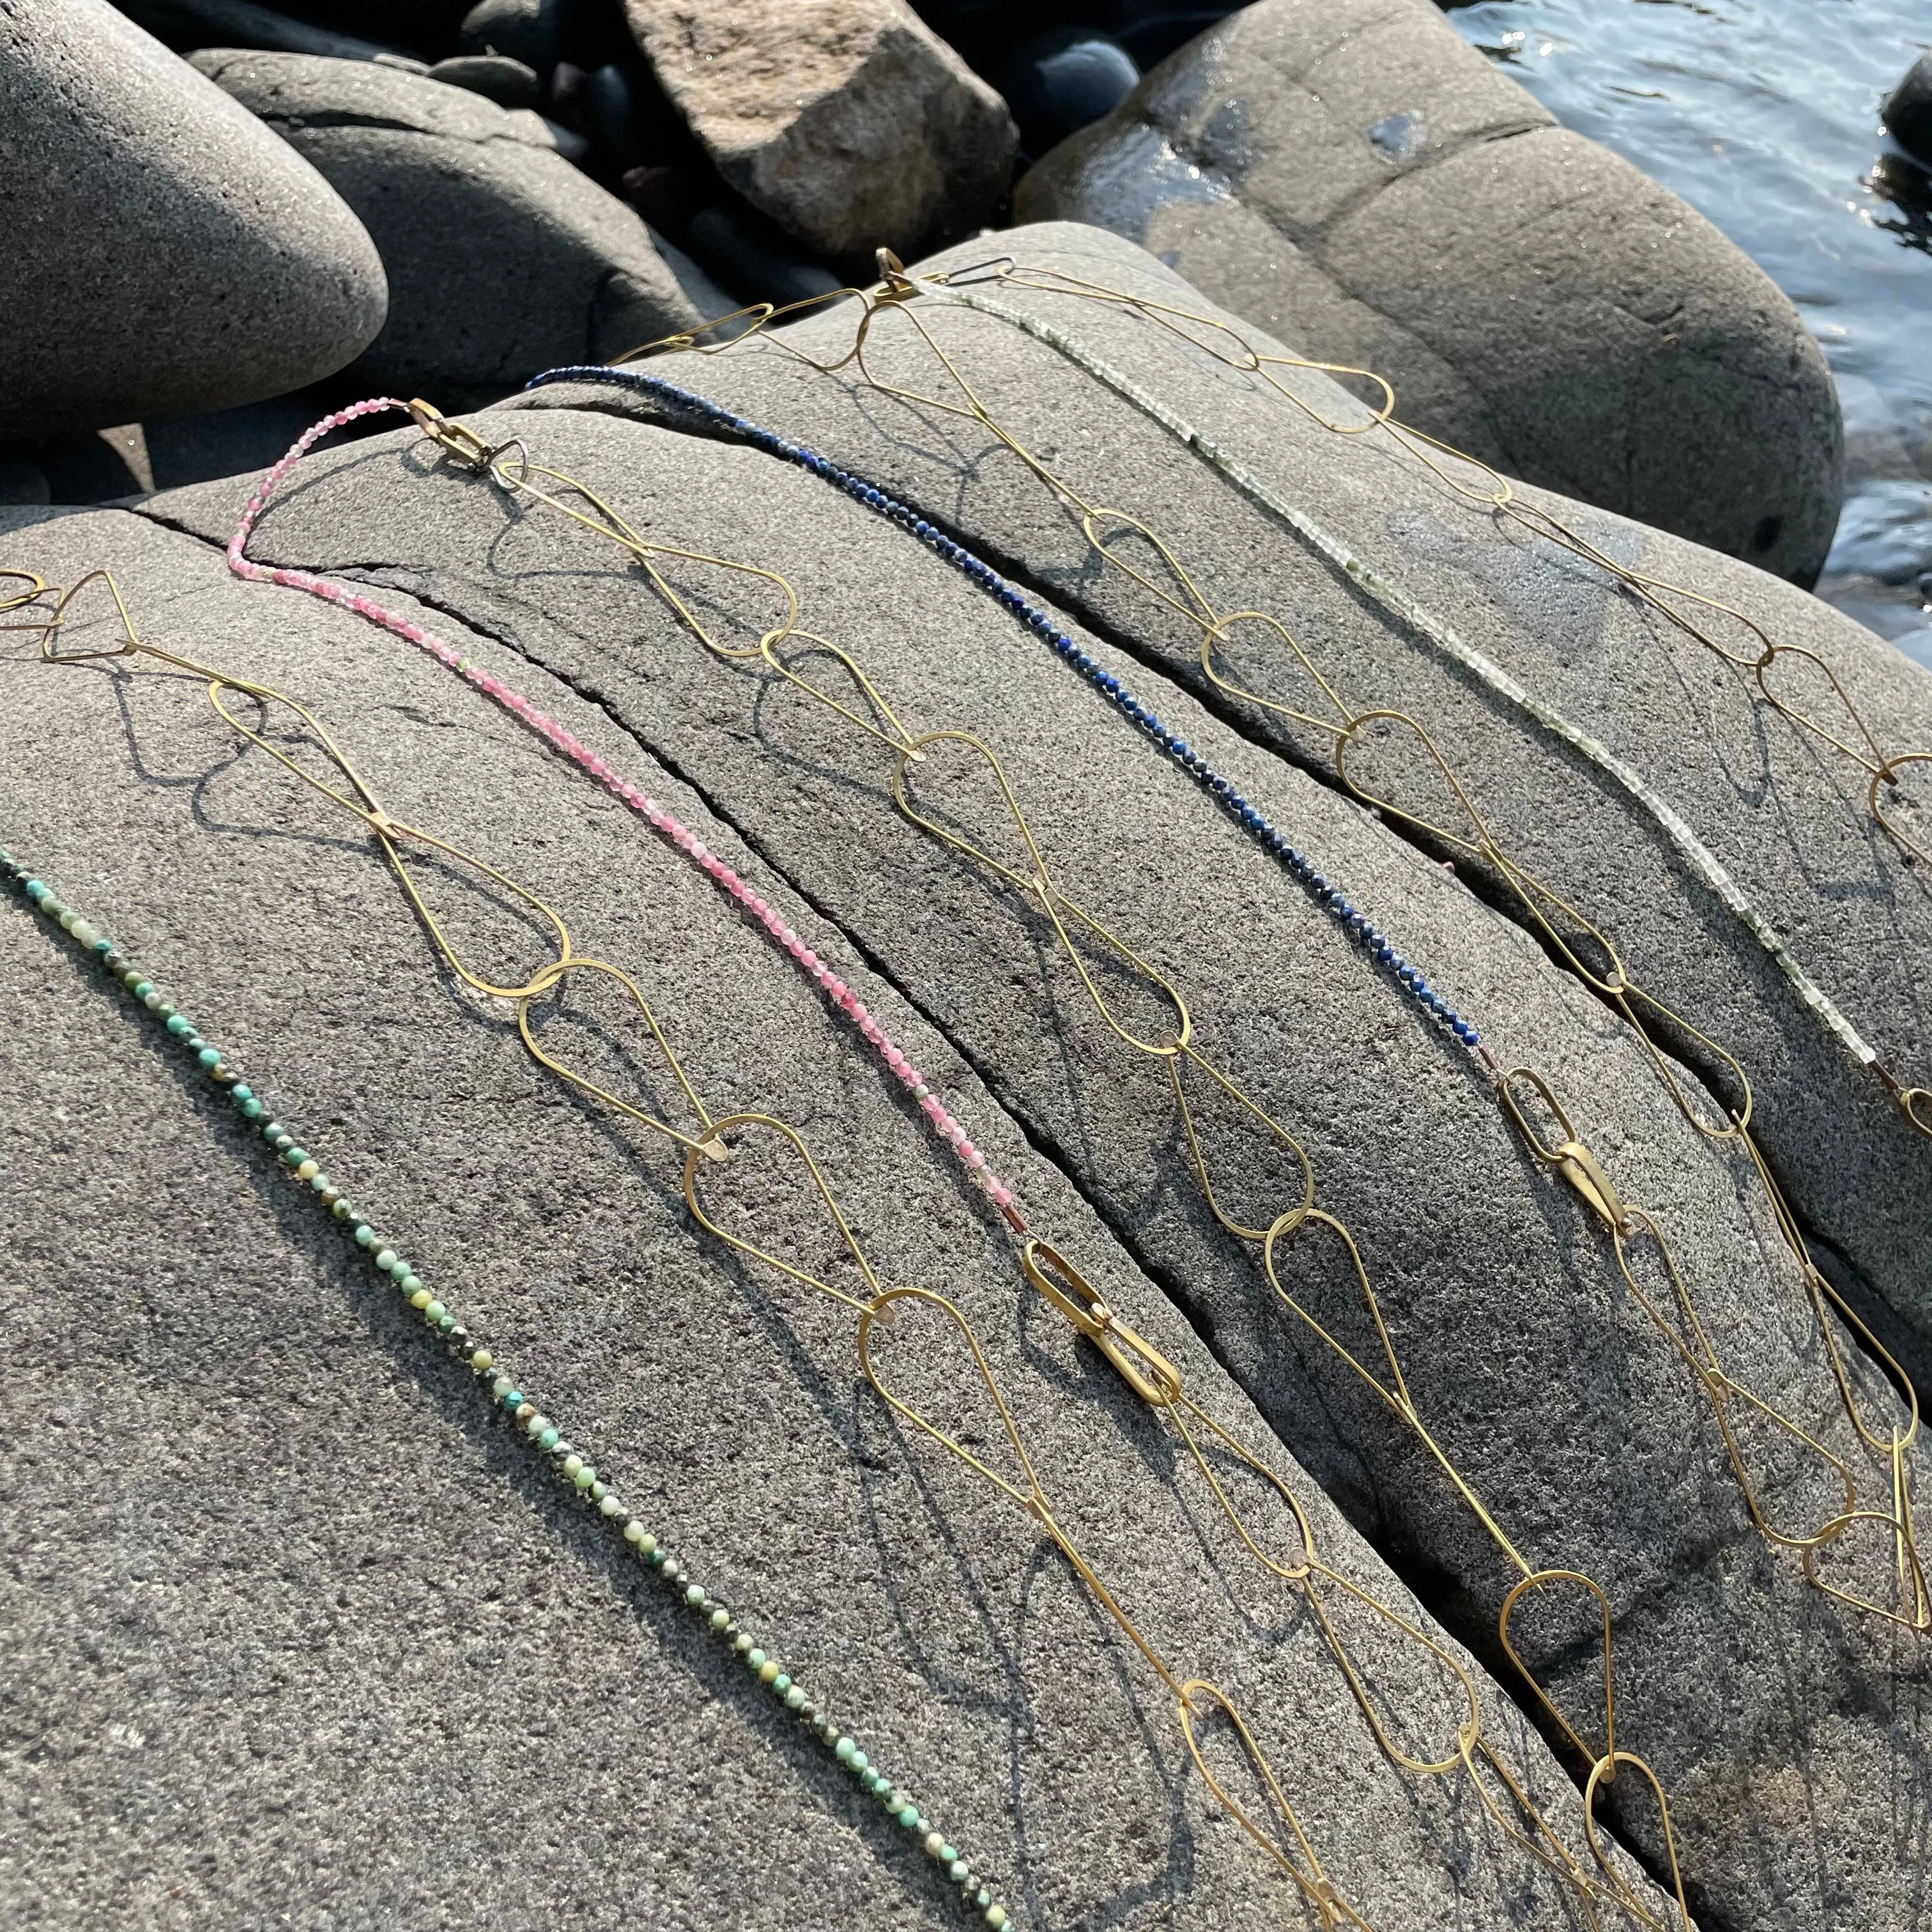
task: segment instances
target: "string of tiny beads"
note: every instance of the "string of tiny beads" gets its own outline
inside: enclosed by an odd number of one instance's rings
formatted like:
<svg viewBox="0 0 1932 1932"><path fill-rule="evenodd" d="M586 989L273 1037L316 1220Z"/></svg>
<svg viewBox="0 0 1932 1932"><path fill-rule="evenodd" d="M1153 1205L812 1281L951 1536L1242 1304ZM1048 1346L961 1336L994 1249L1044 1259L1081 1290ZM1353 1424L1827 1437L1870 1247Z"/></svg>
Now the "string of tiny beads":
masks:
<svg viewBox="0 0 1932 1932"><path fill-rule="evenodd" d="M709 425L832 483L855 502L904 529L1036 635L1213 798L1243 830L1286 868L1361 949L1386 970L1435 1025L1451 1035L1487 1070L1490 1062L1480 1050L1480 1033L1397 950L1388 935L1230 779L1138 699L1126 680L1104 668L1046 610L970 549L866 479L693 391L640 372L601 364L554 368L532 378L526 388L572 380L627 388L698 415Z"/></svg>
<svg viewBox="0 0 1932 1932"><path fill-rule="evenodd" d="M303 569L265 566L246 556L248 539L274 492L316 441L363 417L392 410L409 414L407 405L392 398L374 398L343 408L312 425L262 478L226 546L226 562L238 576L304 592L374 622L425 652L532 729L667 839L753 918L772 941L844 1013L899 1081L910 1090L934 1131L959 1160L972 1183L986 1193L1017 1233L1026 1231L1015 1192L990 1167L964 1126L938 1097L914 1061L886 1032L856 994L753 886L667 810L534 703L442 638L369 598Z"/></svg>
<svg viewBox="0 0 1932 1932"><path fill-rule="evenodd" d="M399 1292L449 1352L464 1361L494 1410L508 1417L553 1474L608 1524L707 1632L724 1642L907 1834L917 1839L973 1911L996 1932L1009 1925L1009 1915L956 1847L830 1715L621 1501L604 1478L423 1280L418 1269L362 1218L320 1165L214 1044L118 945L4 849L0 850L0 877L136 1001L130 1018L151 1022L222 1092L277 1157L278 1172L298 1184Z"/></svg>

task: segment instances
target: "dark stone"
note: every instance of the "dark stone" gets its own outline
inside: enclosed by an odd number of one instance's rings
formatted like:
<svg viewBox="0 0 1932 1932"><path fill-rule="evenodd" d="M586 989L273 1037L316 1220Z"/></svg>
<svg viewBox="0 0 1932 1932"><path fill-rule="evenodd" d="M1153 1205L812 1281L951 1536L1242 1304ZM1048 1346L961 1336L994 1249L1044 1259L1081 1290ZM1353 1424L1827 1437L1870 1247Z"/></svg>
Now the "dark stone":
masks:
<svg viewBox="0 0 1932 1932"><path fill-rule="evenodd" d="M1151 68L1238 8L1226 0L1114 0L1108 22L1110 30L1142 68Z"/></svg>
<svg viewBox="0 0 1932 1932"><path fill-rule="evenodd" d="M463 51L471 53L498 52L518 60L540 74L548 73L557 61L565 25L565 0L480 0L463 19L460 38Z"/></svg>
<svg viewBox="0 0 1932 1932"><path fill-rule="evenodd" d="M1015 220L1078 219L1134 239L1214 299L1314 359L1372 370L1392 383L1402 419L1510 475L1670 530L1803 584L1814 579L1829 548L1842 495L1842 419L1824 356L1791 302L1750 258L1684 202L1609 150L1568 129L1457 34L1428 0L1258 0L1160 65L1112 114L1053 149L1018 184Z"/></svg>
<svg viewBox="0 0 1932 1932"><path fill-rule="evenodd" d="M506 55L464 55L442 60L429 70L429 78L480 94L507 109L536 109L542 102L544 91L542 79L529 65Z"/></svg>
<svg viewBox="0 0 1932 1932"><path fill-rule="evenodd" d="M376 67L271 53L212 53L196 56L202 66L324 174L367 223L389 269L392 300L388 326L355 366L362 380L392 390L458 400L503 394L549 364L604 358L688 325L697 319L653 249L641 219L558 153L558 135L535 112L504 110L478 94Z"/></svg>
<svg viewBox="0 0 1932 1932"><path fill-rule="evenodd" d="M1881 106L1881 118L1894 139L1918 160L1932 167L1932 52L1921 55Z"/></svg>
<svg viewBox="0 0 1932 1932"><path fill-rule="evenodd" d="M1018 125L1023 151L1036 158L1070 135L1111 112L1138 82L1141 71L1121 44L1106 35L1081 28L1063 27L1049 30L1020 48L992 76Z"/></svg>
<svg viewBox="0 0 1932 1932"><path fill-rule="evenodd" d="M742 211L715 206L702 210L691 220L688 232L688 246L702 263L743 302L767 301L782 305L829 293L841 286L840 279L821 265L798 257L787 237L775 226Z"/></svg>
<svg viewBox="0 0 1932 1932"><path fill-rule="evenodd" d="M584 129L600 160L614 170L622 172L640 164L650 148L650 136L636 109L629 81L622 67L608 63L587 74L582 92Z"/></svg>
<svg viewBox="0 0 1932 1932"><path fill-rule="evenodd" d="M51 502L51 488L48 478L38 466L23 456L0 451L0 504L11 506L42 506ZM0 584L0 596L10 594L4 584Z"/></svg>
<svg viewBox="0 0 1932 1932"><path fill-rule="evenodd" d="M170 46L182 52L217 46L302 53L331 58L380 61L415 72L424 71L424 64L393 46L296 19L248 0L117 0L118 9Z"/></svg>

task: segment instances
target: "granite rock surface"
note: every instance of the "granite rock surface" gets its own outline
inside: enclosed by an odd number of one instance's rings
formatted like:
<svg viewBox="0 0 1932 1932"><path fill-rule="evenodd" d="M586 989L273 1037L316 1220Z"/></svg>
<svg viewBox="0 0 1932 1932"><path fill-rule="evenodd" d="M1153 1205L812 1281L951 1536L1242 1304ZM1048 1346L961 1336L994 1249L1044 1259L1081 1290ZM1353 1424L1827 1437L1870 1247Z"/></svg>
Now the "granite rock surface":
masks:
<svg viewBox="0 0 1932 1932"><path fill-rule="evenodd" d="M632 32L665 92L732 187L815 253L838 262L868 264L880 245L904 253L968 232L989 217L1006 186L1018 136L1002 100L901 0L624 0Z"/></svg>
<svg viewBox="0 0 1932 1932"><path fill-rule="evenodd" d="M147 415L241 404L319 379L352 360L381 328L387 301L382 262L356 216L316 172L105 0L9 0L0 8L0 217L10 238L0 259L8 376L0 400L0 436L42 436L127 424Z"/></svg>
<svg viewBox="0 0 1932 1932"><path fill-rule="evenodd" d="M1664 1778L1700 1922L1792 1932L1924 1922L1912 1816L1928 1784L1924 1663L1912 1640L1813 1589L1755 1531L1708 1401L1660 1316L1648 1318L1584 1203L1529 1156L1480 1073L1217 808L1024 630L913 540L812 478L760 454L588 408L490 412L478 427L602 494L646 540L779 572L801 598L801 626L850 652L908 729L964 729L997 750L1054 876L1182 993L1201 1048L1307 1150L1318 1204L1353 1233L1416 1414L1524 1562L1576 1568L1600 1581L1616 1636L1618 1739ZM428 454L406 435L310 463L301 491L268 512L258 544L265 560L350 571L459 616L593 698L818 907L968 1058L991 1093L1093 1204L1138 1266L1174 1297L1299 1461L1466 1642L1487 1646L1516 1568L1388 1398L1385 1362L1344 1243L1321 1222L1277 1252L1279 1286L1364 1366L1360 1375L1268 1286L1252 1243L1216 1221L1197 1187L1184 1125L1160 1064L1124 1052L1028 898L896 811L884 748L765 664L709 653L609 543ZM1178 682L1076 626L1084 646L1282 823L1505 1056L1541 1068L1623 1194L1663 1228L1703 1330L1728 1375L1858 1464L1862 1494L1888 1478L1848 1441L1819 1324L1749 1172L1691 1129L1629 1030L1456 880L1280 755L1208 713ZM1299 1167L1203 1075L1186 1076L1214 1185L1231 1219L1263 1227L1301 1196ZM1581 1600L1557 1593L1516 1628L1558 1706L1581 1725L1603 1691ZM665 581L729 650L750 650L784 609L777 586L669 560ZM830 449L854 422L960 500L950 433L835 388L814 436ZM1838 1505L1811 1464L1747 1416L1734 1425L1761 1504L1774 1521L1815 1524ZM908 782L920 811L1030 871L988 785L947 756ZM219 539L238 506L232 487L159 498L148 513ZM1124 1024L1156 1040L1173 1013L1099 958L1085 962ZM804 643L781 661L856 706L871 706L836 657ZM1626 1780L1615 1805L1619 1828L1658 1859L1659 1821ZM1828 1560L1882 1596L1886 1552L1844 1543ZM1043 394L1070 446L1096 440L1065 382ZM1654 1253L1631 1256L1632 1281L1661 1309L1674 1306ZM751 383L764 364L722 357L700 365L707 381ZM1887 1398L1854 1348L1845 1360L1882 1429ZM1008 482L981 452L964 473Z"/></svg>
<svg viewBox="0 0 1932 1932"><path fill-rule="evenodd" d="M129 1926L253 1916L264 1896L342 1927L494 1922L816 1928L968 1923L931 1861L537 1460L258 1140L16 896L0 905L8 1556L5 1914L14 1922ZM0 640L0 818L10 848L128 946L554 1417L693 1576L744 1620L930 1814L1006 1901L1016 1925L1277 1927L1300 1910L1282 1876L1207 1798L1168 1699L1022 1511L888 1412L861 1382L848 1312L694 1227L665 1144L569 1096L526 1056L504 1002L470 996L433 962L380 853L340 814L221 722L199 680L144 660L44 664L30 636ZM714 1115L766 1108L806 1136L880 1276L950 1295L972 1323L1058 1520L1117 1589L1150 1642L1239 1697L1265 1742L1328 1873L1378 1928L1539 1928L1581 1922L1482 1810L1466 1779L1401 1773L1376 1748L1306 1603L1270 1582L1234 1538L1168 1428L1022 1282L1005 1227L828 1005L683 858L440 666L348 614L270 586L239 585L218 548L129 512L11 513L0 559L70 582L110 566L152 642L301 697L395 813L452 839L542 895L580 946L636 974L695 1092ZM1324 1556L1432 1630L1426 1614L1269 1436L1267 1425L1068 1177L1032 1145L940 1031L866 962L865 952L647 750L615 710L452 616L384 593L516 683L695 829L836 963L1018 1190L1034 1224L1174 1364L1208 1414L1254 1443L1292 1484ZM747 1141L705 1197L748 1238L850 1290L858 1284L796 1167ZM1395 1735L1435 1747L1456 1717L1439 1668L1338 1589L1324 1599ZM546 1049L688 1124L634 1020L588 988L535 1023ZM340 452L414 546L479 524L488 500L392 438ZM909 1317L887 1338L894 1387L995 1466L1011 1472L970 1364ZM508 976L540 957L515 907L450 862L420 871L426 903L475 965ZM658 432L577 418L615 452L658 440L709 514L747 478L741 460ZM1490 1688L1487 1720L1576 1848L1574 1796L1552 1759ZM834 530L821 560L890 560L880 532ZM71 650L116 634L76 601ZM1220 1471L1270 1541L1286 1528ZM332 500L352 478L336 463L313 477Z"/></svg>
<svg viewBox="0 0 1932 1932"><path fill-rule="evenodd" d="M507 110L464 88L366 64L275 53L211 50L195 57L199 68L322 172L360 217L382 254L391 290L388 323L355 365L372 386L412 390L434 386L474 400L501 394L551 362L610 356L688 325L696 318L636 214L561 158L542 118L526 110Z"/></svg>
<svg viewBox="0 0 1932 1932"><path fill-rule="evenodd" d="M1109 117L1062 145L1025 177L1016 195L1017 219L1090 221L1142 243L1214 300L1309 357L1375 370L1393 384L1399 416L1510 475L1658 526L1809 584L1828 550L1840 497L1843 427L1826 361L1791 304L1761 270L1685 203L1604 148L1556 126L1548 112L1461 39L1428 0L1262 0L1173 56Z"/></svg>

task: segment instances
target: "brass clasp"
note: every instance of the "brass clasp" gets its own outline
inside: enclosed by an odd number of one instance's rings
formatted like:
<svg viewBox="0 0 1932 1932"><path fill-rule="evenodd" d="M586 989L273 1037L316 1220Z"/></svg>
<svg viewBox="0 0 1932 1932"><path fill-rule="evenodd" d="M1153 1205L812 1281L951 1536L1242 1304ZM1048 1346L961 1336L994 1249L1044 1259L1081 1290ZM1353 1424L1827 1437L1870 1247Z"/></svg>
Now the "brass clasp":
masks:
<svg viewBox="0 0 1932 1932"><path fill-rule="evenodd" d="M448 418L434 406L419 398L411 400L406 406L410 415L424 434L459 460L479 470L488 470L498 454L469 427Z"/></svg>
<svg viewBox="0 0 1932 1932"><path fill-rule="evenodd" d="M1166 1406L1178 1397L1182 1387L1180 1373L1147 1340L1116 1318L1100 1294L1054 1248L1036 1238L1028 1240L1022 1253L1022 1270L1028 1280L1100 1351L1137 1396L1154 1406Z"/></svg>
<svg viewBox="0 0 1932 1932"><path fill-rule="evenodd" d="M1516 1126L1537 1160L1555 1169L1614 1234L1629 1233L1633 1225L1630 1215L1600 1163L1579 1138L1566 1112L1541 1076L1529 1067L1516 1066L1501 1074L1497 1082L1498 1091ZM1538 1132L1518 1102L1512 1084L1520 1080L1528 1082L1559 1126L1563 1137L1560 1142L1546 1142Z"/></svg>

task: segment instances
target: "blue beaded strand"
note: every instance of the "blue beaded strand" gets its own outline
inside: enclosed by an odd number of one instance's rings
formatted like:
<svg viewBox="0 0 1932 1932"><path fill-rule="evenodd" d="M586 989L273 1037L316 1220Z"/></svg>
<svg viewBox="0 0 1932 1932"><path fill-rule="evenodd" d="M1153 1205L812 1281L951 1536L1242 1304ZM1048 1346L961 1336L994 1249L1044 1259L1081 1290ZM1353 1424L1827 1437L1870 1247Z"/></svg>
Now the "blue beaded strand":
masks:
<svg viewBox="0 0 1932 1932"><path fill-rule="evenodd" d="M850 472L701 395L658 377L602 364L553 368L530 380L526 389L562 382L585 382L631 388L698 415L710 424L833 484L857 502L901 526L1035 632L1209 794L1250 836L1276 857L1376 964L1384 968L1432 1022L1475 1054L1481 1035L1395 948L1388 938L1263 812L1137 698L1124 681L1102 667L1041 608L979 556L904 505Z"/></svg>

